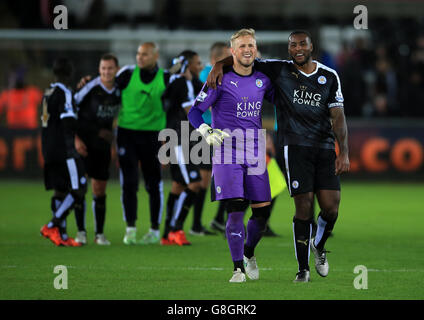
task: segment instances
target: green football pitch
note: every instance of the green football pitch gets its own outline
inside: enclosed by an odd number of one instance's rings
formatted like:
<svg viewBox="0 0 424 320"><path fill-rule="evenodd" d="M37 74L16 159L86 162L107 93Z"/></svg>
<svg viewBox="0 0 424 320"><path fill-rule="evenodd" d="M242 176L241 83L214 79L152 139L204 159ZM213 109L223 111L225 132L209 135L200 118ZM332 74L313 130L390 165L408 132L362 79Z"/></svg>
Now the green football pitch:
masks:
<svg viewBox="0 0 424 320"><path fill-rule="evenodd" d="M314 271L314 256L310 257L311 283L292 283L298 268L293 248L292 219L295 206L286 191L278 197L271 219L271 226L280 237L262 239L256 250L257 259L260 270L260 280L234 284L228 282L232 274L232 264L227 244L222 235L196 237L187 235L193 246L186 247L153 245L147 246L127 246L122 243L125 230L120 199L119 183L111 182L108 189L106 226L105 233L112 243L111 247L101 247L93 244L93 218L89 193L87 197L87 227L89 244L81 248L56 247L48 240L40 237L39 228L50 219L50 193L44 190L42 181L14 181L2 180L0 184L0 299L104 299L219 300L346 299L424 299L424 239L423 235L424 219L424 184L345 182L342 186L342 199L339 216L333 235L327 242L326 249L332 251L328 255L330 270L328 277L322 278ZM149 227L147 192L141 187L139 192L138 237L146 233ZM54 282L58 274L53 273L56 265L67 266L68 289L55 289ZM206 202L202 223L208 226L217 208L216 203ZM68 217L68 231L72 237L76 232L73 214ZM354 268L359 265L365 266L367 272L354 273ZM355 289L354 282L359 275L357 282L362 285L367 284L367 289ZM191 212L184 226L187 234L191 225ZM171 184L165 183L165 201Z"/></svg>

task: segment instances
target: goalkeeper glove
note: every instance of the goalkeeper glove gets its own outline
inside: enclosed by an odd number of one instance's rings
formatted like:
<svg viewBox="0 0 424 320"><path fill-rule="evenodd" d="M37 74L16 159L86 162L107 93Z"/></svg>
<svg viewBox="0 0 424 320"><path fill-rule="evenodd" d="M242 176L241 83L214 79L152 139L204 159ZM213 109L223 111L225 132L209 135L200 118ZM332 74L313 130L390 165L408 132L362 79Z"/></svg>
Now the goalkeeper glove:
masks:
<svg viewBox="0 0 424 320"><path fill-rule="evenodd" d="M197 129L198 133L199 131L205 139L208 144L211 145L216 146L220 146L225 138L227 138L231 136L227 133L219 129L212 129L208 124L204 123Z"/></svg>

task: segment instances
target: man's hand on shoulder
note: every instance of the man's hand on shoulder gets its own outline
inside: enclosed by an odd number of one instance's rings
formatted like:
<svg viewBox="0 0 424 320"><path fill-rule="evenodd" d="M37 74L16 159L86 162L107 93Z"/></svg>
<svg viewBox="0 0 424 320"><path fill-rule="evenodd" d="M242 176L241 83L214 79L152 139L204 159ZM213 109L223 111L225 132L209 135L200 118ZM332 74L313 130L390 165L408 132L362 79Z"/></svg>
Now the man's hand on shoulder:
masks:
<svg viewBox="0 0 424 320"><path fill-rule="evenodd" d="M222 84L223 72L223 64L218 62L218 63L215 64L211 70L207 78L207 85L209 88L216 89L217 85L217 82L220 86Z"/></svg>
<svg viewBox="0 0 424 320"><path fill-rule="evenodd" d="M78 81L77 88L78 90L85 86L91 79L92 77L89 75L82 77L79 82Z"/></svg>
<svg viewBox="0 0 424 320"><path fill-rule="evenodd" d="M229 56L217 62L216 63L212 68L208 76L207 81L207 85L209 88L216 89L217 85L217 82L220 86L222 83L223 73L224 75L223 69L225 66L229 66L233 65L233 57Z"/></svg>

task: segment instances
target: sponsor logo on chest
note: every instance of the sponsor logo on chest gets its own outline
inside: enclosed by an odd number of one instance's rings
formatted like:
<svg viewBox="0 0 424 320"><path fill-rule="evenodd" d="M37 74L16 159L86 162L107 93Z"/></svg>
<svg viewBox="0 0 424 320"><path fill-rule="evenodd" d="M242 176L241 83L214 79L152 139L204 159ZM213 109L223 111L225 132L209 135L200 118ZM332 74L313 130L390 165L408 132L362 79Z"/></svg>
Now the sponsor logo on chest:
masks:
<svg viewBox="0 0 424 320"><path fill-rule="evenodd" d="M100 104L97 109L97 111L96 116L99 118L114 118L117 114L119 110L120 105L104 105Z"/></svg>
<svg viewBox="0 0 424 320"><path fill-rule="evenodd" d="M242 102L237 102L237 106L236 110L238 119L239 118L254 117L259 117L261 113L262 101L249 101L249 97L243 97L241 98Z"/></svg>
<svg viewBox="0 0 424 320"><path fill-rule="evenodd" d="M302 85L301 84L299 89L294 89L293 94L293 103L295 103L303 105L308 105L312 106L319 107L321 99L322 99L321 94L313 92L307 90L307 86Z"/></svg>

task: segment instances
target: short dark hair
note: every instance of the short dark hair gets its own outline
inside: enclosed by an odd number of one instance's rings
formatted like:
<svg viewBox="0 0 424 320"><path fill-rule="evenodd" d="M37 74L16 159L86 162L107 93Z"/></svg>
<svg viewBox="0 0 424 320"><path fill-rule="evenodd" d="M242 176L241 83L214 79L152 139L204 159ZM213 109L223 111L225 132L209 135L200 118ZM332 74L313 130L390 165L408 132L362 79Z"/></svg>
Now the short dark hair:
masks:
<svg viewBox="0 0 424 320"><path fill-rule="evenodd" d="M307 36L311 41L312 43L312 37L310 33L308 31L304 30L295 30L291 32L288 38L289 40L291 36L299 34L303 34Z"/></svg>
<svg viewBox="0 0 424 320"><path fill-rule="evenodd" d="M73 64L70 59L64 57L60 57L55 60L53 64L53 73L56 77L61 78L69 78L73 75L74 69Z"/></svg>
<svg viewBox="0 0 424 320"><path fill-rule="evenodd" d="M110 53L106 53L102 55L100 60L112 60L114 61L116 66L119 66L119 62L117 57L114 54Z"/></svg>

